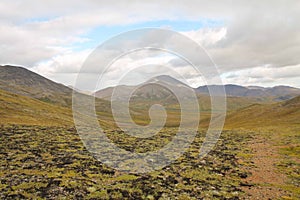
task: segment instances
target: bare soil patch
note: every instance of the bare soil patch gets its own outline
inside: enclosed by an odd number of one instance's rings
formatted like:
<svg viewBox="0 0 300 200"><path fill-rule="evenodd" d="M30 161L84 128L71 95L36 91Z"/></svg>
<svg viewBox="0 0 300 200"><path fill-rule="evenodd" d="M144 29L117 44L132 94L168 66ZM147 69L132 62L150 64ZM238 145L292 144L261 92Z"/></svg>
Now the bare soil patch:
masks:
<svg viewBox="0 0 300 200"><path fill-rule="evenodd" d="M284 185L287 179L284 173L280 173L276 167L276 163L278 163L280 159L280 155L276 146L272 145L271 141L260 136L255 136L254 140L250 141L249 146L252 149L253 153L252 161L255 167L250 169L252 175L246 178L245 181L251 185L255 185L251 187L243 187L243 189L248 195L247 199L278 199L291 196L290 194L279 187L280 185Z"/></svg>

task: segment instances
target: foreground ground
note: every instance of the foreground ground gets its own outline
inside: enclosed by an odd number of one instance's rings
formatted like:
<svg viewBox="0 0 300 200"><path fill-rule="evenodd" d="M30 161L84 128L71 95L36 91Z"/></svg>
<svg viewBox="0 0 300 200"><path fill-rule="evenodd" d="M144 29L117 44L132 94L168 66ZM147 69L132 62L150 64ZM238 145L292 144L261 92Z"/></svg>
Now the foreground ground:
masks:
<svg viewBox="0 0 300 200"><path fill-rule="evenodd" d="M271 136L272 131L262 133L247 131L224 131L215 149L204 159L199 159L197 155L204 135L200 132L191 147L182 157L172 164L160 170L147 174L125 174L107 167L93 158L91 154L85 149L74 128L58 127L20 126L0 126L0 199L27 198L36 198L59 199L63 198L108 199L269 199L299 199L299 147L289 145L296 144L300 137L296 134ZM171 127L163 131L161 138L145 141L132 141L119 132L111 130L107 134L121 147L131 151L141 152L147 149L156 149L168 142L174 131ZM281 137L290 138L283 141Z"/></svg>
<svg viewBox="0 0 300 200"><path fill-rule="evenodd" d="M247 156L249 156L250 165L245 165L246 169L253 174L244 180L255 187L243 187L243 190L250 195L251 199L300 199L300 160L299 158L300 154L299 149L300 136L298 130L293 129L291 130L287 129L283 131L274 130L257 131L253 136L253 139L249 141L247 147L253 152Z"/></svg>

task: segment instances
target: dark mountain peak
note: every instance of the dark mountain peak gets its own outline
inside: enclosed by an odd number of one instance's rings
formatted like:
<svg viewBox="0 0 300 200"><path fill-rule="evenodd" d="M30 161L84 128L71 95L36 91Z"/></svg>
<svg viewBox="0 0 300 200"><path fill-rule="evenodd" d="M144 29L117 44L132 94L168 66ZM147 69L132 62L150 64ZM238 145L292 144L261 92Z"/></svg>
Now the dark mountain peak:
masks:
<svg viewBox="0 0 300 200"><path fill-rule="evenodd" d="M226 88L241 88L245 89L246 87L240 85L232 84L228 84L224 85L225 87Z"/></svg>
<svg viewBox="0 0 300 200"><path fill-rule="evenodd" d="M245 87L240 85L232 84L219 85L215 85L211 84L213 85L205 85L197 87L199 88L205 88L209 87L213 88L217 87L232 88L247 88Z"/></svg>
<svg viewBox="0 0 300 200"><path fill-rule="evenodd" d="M171 87L173 91L173 89L182 94L186 92L191 92L192 88L180 81L168 75L161 75L152 78L145 82L141 84L134 86L118 85L120 86L111 87L100 90L94 93L96 97L102 98L107 100L111 98L113 90L115 89L119 89L114 99L122 100L125 95L127 95L133 91L133 95L135 98L142 99L164 99L168 98L172 96L169 90Z"/></svg>
<svg viewBox="0 0 300 200"><path fill-rule="evenodd" d="M294 88L294 87L283 85L277 85L279 86L270 87L274 89L277 88L290 88L290 89Z"/></svg>
<svg viewBox="0 0 300 200"><path fill-rule="evenodd" d="M226 84L228 85L207 85L201 86L195 89L195 90L201 94L209 94L209 91L214 91L214 94L217 95L222 95L223 93L223 88L225 89L226 95L231 96L245 96L246 91L247 93L247 88L243 87L243 86L231 84Z"/></svg>
<svg viewBox="0 0 300 200"><path fill-rule="evenodd" d="M72 90L68 87L50 80L42 76L23 67L17 66L7 65L3 65L5 66L0 66L0 89L13 93L27 96L49 102L58 103L63 105L67 105L71 102L71 98Z"/></svg>
<svg viewBox="0 0 300 200"><path fill-rule="evenodd" d="M145 82L147 85L147 83L151 83L160 82L165 83L170 85L181 86L189 87L188 85L176 79L169 75L161 75L154 77Z"/></svg>
<svg viewBox="0 0 300 200"><path fill-rule="evenodd" d="M178 80L169 75L160 75L155 77L154 77L150 79L151 81L151 79L155 80L166 81L175 81L173 80L177 81Z"/></svg>
<svg viewBox="0 0 300 200"><path fill-rule="evenodd" d="M2 80L5 79L13 78L14 79L17 77L15 76L23 75L40 76L40 75L25 68L20 66L4 65L0 65L0 77Z"/></svg>
<svg viewBox="0 0 300 200"><path fill-rule="evenodd" d="M295 96L300 95L300 89L288 86L279 85L281 86L277 86L270 88L269 88L266 90L270 95L275 96L279 96L278 99L279 100L283 100L290 99Z"/></svg>
<svg viewBox="0 0 300 200"><path fill-rule="evenodd" d="M267 88L259 86L255 86L251 85L252 86L248 86L245 88L256 90L257 89L261 90L265 90Z"/></svg>
<svg viewBox="0 0 300 200"><path fill-rule="evenodd" d="M27 86L36 85L38 81L40 83L42 83L40 82L57 85L63 85L58 83L57 83L46 78L36 73L25 68L20 66L4 65L5 66L0 66L0 79L3 81L5 81L12 84L22 84L23 86Z"/></svg>
<svg viewBox="0 0 300 200"><path fill-rule="evenodd" d="M27 70L27 69L21 66L6 65L0 65L0 68L5 69L13 69L11 70L16 69Z"/></svg>

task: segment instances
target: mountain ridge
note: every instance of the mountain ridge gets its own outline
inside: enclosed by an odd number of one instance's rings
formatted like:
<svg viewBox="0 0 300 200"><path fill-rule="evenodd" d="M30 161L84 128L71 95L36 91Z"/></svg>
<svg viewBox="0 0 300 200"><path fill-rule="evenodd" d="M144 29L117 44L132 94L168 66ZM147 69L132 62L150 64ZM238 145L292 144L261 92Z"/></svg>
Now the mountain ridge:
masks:
<svg viewBox="0 0 300 200"><path fill-rule="evenodd" d="M8 65L0 65L0 89L13 93L30 97L38 99L43 101L50 102L63 105L70 105L72 93L72 89L60 83L55 82L27 69L23 67L19 67Z"/></svg>
<svg viewBox="0 0 300 200"><path fill-rule="evenodd" d="M0 89L18 94L32 97L46 101L51 101L65 105L71 103L70 97L74 88L66 86L60 83L55 82L25 68L20 66L6 65L0 65ZM173 88L177 86L192 89L198 94L209 95L209 88L220 89L224 86L227 96L248 97L271 97L278 101L290 99L300 94L300 89L290 86L280 85L272 87L253 86L243 86L235 84L215 85L205 85L194 88L168 75L161 75L159 76L153 77L141 84L132 86L126 85L122 85L105 88L90 94L92 94L100 98L108 99L114 88L119 87L125 90L128 89L134 89L148 83L161 83L173 86Z"/></svg>
<svg viewBox="0 0 300 200"><path fill-rule="evenodd" d="M216 85L205 85L193 88L182 82L168 75L160 75L162 76L157 76L150 79L140 84L132 86L124 85L113 86L99 90L93 93L96 97L103 98L107 100L109 99L114 89L119 87L123 87L123 89L129 88L127 89L133 90L150 83L158 83L156 84L162 83L168 85L188 88L194 90L196 94L209 95L209 89L214 90L216 95L224 94L217 91L222 91L223 87L224 87L227 96L244 97L253 97L270 98L276 101L288 100L300 94L300 89L294 87L281 85L272 87L250 86L248 87L234 84Z"/></svg>
<svg viewBox="0 0 300 200"><path fill-rule="evenodd" d="M54 117L53 123L58 124L61 117L69 119L63 123L69 124L71 120L71 111L68 107L65 113L58 110L66 107L60 107L60 105L71 105L72 97L72 89L62 85L21 67L5 66L0 66L0 83L1 111L5 120L19 120L20 123L23 119L18 116L28 117L32 122L40 120L34 118L40 118L46 121L46 118L41 117L41 111L47 113L52 113L49 117ZM242 126L246 125L253 126L256 124L261 126L275 122L280 123L277 118L281 119L286 124L290 122L296 123L299 115L300 95L285 101L282 100L278 103L272 103L269 100L268 104L259 104L260 102L266 103L266 101L260 101L254 98L250 98L243 96L238 97L230 96L227 97L229 114L227 122L233 126ZM158 82L156 78L139 86L143 86L134 97L137 108L134 108L138 115L140 120L144 120L144 113L149 113L147 108L151 103L144 100L149 97L145 94L159 91L153 100L158 103L163 103L163 99L172 103L168 107L176 116L178 111L177 106L170 97L170 91L165 92L158 87L150 88ZM97 111L104 120L111 120L110 106L110 102L97 98L96 105ZM158 79L158 81L165 82L175 88L185 88L187 85L171 77L163 76ZM210 96L198 96L200 100L200 109L209 116L210 108ZM286 86L271 87L274 93L278 92L283 93L286 88L298 91L298 89ZM245 87L231 84L226 88L237 88L243 92ZM128 87L132 88L136 86L124 86L117 86L123 89ZM46 97L50 99L50 102L40 97ZM256 90L258 86L251 86ZM109 90L113 90L114 87L110 87ZM39 115L33 115L36 111ZM177 87L178 84L184 87ZM7 72L9 68L11 73ZM250 122L252 118L254 123ZM8 115L12 112L12 116ZM25 82L25 85L20 84ZM143 87L146 87L145 91ZM36 103L37 107L34 106Z"/></svg>

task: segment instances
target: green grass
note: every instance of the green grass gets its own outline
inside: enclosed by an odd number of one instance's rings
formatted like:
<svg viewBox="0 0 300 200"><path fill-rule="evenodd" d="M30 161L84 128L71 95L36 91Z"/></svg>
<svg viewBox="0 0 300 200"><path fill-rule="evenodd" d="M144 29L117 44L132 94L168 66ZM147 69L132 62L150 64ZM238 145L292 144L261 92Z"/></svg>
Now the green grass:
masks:
<svg viewBox="0 0 300 200"><path fill-rule="evenodd" d="M241 128L250 129L259 131L265 129L269 130L274 129L275 133L279 129L284 129L282 130L293 128L298 128L299 130L300 124L299 120L300 116L300 96L287 101L277 103L267 104L254 104L244 108L241 108L227 115L225 127L230 129L234 129Z"/></svg>
<svg viewBox="0 0 300 200"><path fill-rule="evenodd" d="M0 90L0 124L16 124L41 125L58 126L71 125L73 122L71 111L70 109L56 105L51 104L43 102L38 100L23 96L14 94Z"/></svg>

